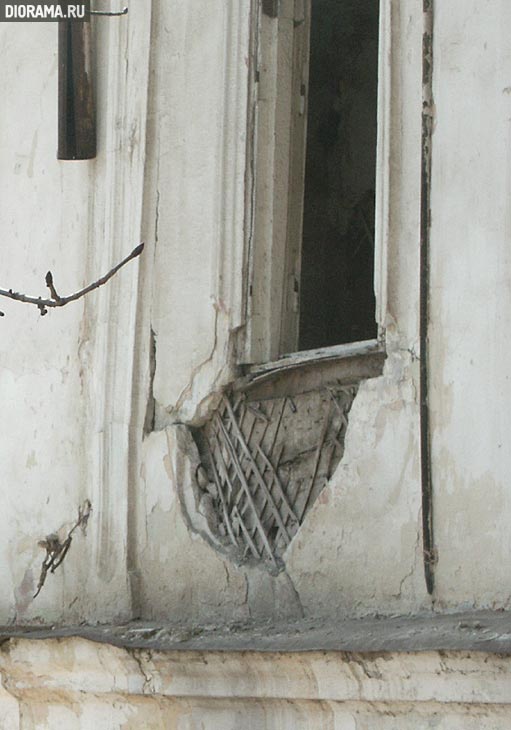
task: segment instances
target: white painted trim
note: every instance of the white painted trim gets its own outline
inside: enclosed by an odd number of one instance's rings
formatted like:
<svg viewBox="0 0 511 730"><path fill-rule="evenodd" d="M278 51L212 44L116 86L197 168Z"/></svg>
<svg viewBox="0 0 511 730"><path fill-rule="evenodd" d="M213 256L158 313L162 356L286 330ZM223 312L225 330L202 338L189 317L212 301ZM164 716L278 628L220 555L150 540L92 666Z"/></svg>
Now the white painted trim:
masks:
<svg viewBox="0 0 511 730"><path fill-rule="evenodd" d="M375 241L374 284L376 300L376 310L375 314L380 339L384 335L387 307L387 268L388 264L387 257L389 241L390 217L390 170L392 81L391 72L392 45L391 24L392 0L380 0L379 54L378 71L378 103L377 148L375 204Z"/></svg>
<svg viewBox="0 0 511 730"><path fill-rule="evenodd" d="M250 3L241 3L237 0L228 0L224 12L224 98L218 102L223 104L222 124L221 173L217 203L220 211L216 265L216 280L213 285L218 305L223 302L229 310L229 323L232 330L245 323L245 304L247 281L244 240L246 210L245 191L248 114L247 96L249 71L246 56L249 43L251 10Z"/></svg>
<svg viewBox="0 0 511 730"><path fill-rule="evenodd" d="M247 197L248 278L247 315L244 351L239 360L253 362L275 357L284 349L291 348L298 338L298 307L292 304L293 279L299 275L299 255L290 239L296 235L295 209L303 191L303 185L291 184L291 165L303 167L306 117L298 112L303 102L299 93L308 68L308 45L309 1L281 0L278 17L270 18L262 12L260 0L256 0L252 23L251 93L247 132L254 137L249 146L247 164L250 193Z"/></svg>
<svg viewBox="0 0 511 730"><path fill-rule="evenodd" d="M333 360L338 360L383 352L384 348L378 338L364 341L344 344L287 354L277 360L252 366L248 369L248 373L255 375L286 368L309 364L312 362L321 362Z"/></svg>
<svg viewBox="0 0 511 730"><path fill-rule="evenodd" d="M94 616L96 595L99 614L106 620L131 615L131 602L127 572L127 543L130 421L132 412L132 384L138 300L138 261L127 267L106 286L85 300L80 351L85 403L90 403L85 434L87 497L92 501L93 513L89 525L92 553L85 590L89 595L89 614ZM93 19L97 50L98 154L91 168L89 241L87 254L88 280L107 270L140 242L141 233L146 149L146 121L151 31L151 0L142 0L131 6L128 15L113 19L97 18ZM151 242L147 242L143 257L152 256Z"/></svg>

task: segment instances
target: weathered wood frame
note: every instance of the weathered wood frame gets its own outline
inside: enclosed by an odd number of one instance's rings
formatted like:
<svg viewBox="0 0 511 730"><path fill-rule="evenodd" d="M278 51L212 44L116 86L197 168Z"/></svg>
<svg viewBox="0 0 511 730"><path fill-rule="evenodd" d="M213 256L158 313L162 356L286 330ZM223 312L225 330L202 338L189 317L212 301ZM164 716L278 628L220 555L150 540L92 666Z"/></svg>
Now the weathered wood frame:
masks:
<svg viewBox="0 0 511 730"><path fill-rule="evenodd" d="M249 178L247 182L251 190L248 238L248 258L249 282L247 302L247 326L245 348L242 358L243 362L260 362L276 358L283 352L295 349L298 335L298 314L300 263L299 243L301 239L306 123L305 113L309 47L310 0L281 0L277 14L266 14L264 3L254 2L251 84L249 104L252 112L249 116Z"/></svg>
<svg viewBox="0 0 511 730"><path fill-rule="evenodd" d="M277 14L266 15L264 4L257 0L254 4L251 85L249 92L249 132L247 178L247 264L248 276L245 341L240 351L240 362L247 364L269 362L298 349L300 260L302 235L309 45L311 0L281 0ZM391 0L380 0L378 120L376 187L376 219L374 284L376 297L375 319L378 325L378 340L383 342L387 307L387 249L389 225L389 172L391 79L390 50Z"/></svg>

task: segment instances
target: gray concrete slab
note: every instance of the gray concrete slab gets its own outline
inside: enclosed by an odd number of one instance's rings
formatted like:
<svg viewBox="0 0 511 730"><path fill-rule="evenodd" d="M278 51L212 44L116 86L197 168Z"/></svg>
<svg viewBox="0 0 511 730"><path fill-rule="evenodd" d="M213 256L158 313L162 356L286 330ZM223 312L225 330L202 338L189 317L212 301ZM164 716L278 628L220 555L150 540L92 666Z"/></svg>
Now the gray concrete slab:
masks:
<svg viewBox="0 0 511 730"><path fill-rule="evenodd" d="M247 651L270 652L337 651L362 653L377 652L411 652L436 650L455 651L478 651L511 655L511 611L479 611L448 614L433 613L411 616L372 616L356 619L340 619L335 623L321 623L310 619L290 624L252 624L198 627L146 622L133 622L121 625L73 626L0 626L0 641L4 642L12 638L39 639L77 637L127 648L142 648L164 651Z"/></svg>

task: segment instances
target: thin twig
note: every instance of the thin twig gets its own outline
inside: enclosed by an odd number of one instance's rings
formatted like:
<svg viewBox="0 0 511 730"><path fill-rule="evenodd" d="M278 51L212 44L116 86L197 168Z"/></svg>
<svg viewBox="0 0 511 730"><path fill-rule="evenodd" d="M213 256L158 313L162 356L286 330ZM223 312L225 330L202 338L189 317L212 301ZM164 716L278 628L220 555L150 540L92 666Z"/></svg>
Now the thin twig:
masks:
<svg viewBox="0 0 511 730"><path fill-rule="evenodd" d="M84 532L92 510L92 506L89 500L85 500L82 506L79 507L77 520L66 536L65 540L62 543L57 533L52 533L43 540L39 541L38 545L46 550L46 555L42 563L40 576L36 592L32 598L36 599L45 583L48 572L54 573L55 571L62 563L67 554L71 544L73 532L80 526Z"/></svg>
<svg viewBox="0 0 511 730"><path fill-rule="evenodd" d="M61 300L61 298L56 291L53 280L53 276L51 271L48 271L45 278L46 284L50 291L51 297L53 300L57 302Z"/></svg>
<svg viewBox="0 0 511 730"><path fill-rule="evenodd" d="M47 273L45 281L50 290L51 298L47 299L27 295L11 290L0 289L0 295L13 300L34 305L38 307L42 316L46 314L48 308L52 308L61 307L79 299L108 282L118 271L130 261L140 255L144 248L144 243L141 243L126 257L106 274L84 288L70 295L61 298L57 293L53 281L53 277L51 271Z"/></svg>

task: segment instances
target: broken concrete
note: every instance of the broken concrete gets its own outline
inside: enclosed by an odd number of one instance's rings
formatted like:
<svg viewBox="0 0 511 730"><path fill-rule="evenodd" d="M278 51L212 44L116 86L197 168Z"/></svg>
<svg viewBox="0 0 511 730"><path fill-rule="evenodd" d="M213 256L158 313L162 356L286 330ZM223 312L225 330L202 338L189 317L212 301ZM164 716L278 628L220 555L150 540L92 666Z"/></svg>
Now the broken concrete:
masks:
<svg viewBox="0 0 511 730"><path fill-rule="evenodd" d="M8 626L0 627L0 642L15 639L63 639L76 637L124 648L161 651L214 651L301 652L312 651L378 653L439 651L460 652L482 652L511 656L511 613L503 611L472 611L452 614L430 613L411 616L369 616L358 619L341 619L333 623L316 619L300 619L290 623L282 620L261 621L262 615L249 622L239 622L222 627L214 624L176 624L140 621L117 625L79 626Z"/></svg>

